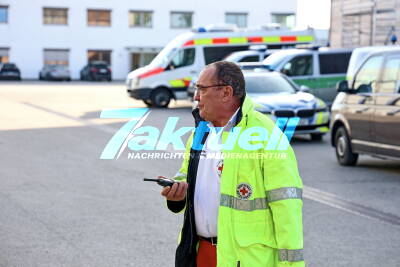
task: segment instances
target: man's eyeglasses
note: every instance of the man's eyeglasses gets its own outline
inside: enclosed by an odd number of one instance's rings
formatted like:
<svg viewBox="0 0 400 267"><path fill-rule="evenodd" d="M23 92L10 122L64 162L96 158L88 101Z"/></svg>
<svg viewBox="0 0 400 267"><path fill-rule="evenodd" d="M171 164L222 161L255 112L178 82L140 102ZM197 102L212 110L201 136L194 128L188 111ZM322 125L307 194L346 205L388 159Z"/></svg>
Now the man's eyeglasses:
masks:
<svg viewBox="0 0 400 267"><path fill-rule="evenodd" d="M227 86L226 84L219 84L206 86L202 86L197 84L194 86L196 90L200 93L204 93L206 90L206 89L214 87L218 87Z"/></svg>

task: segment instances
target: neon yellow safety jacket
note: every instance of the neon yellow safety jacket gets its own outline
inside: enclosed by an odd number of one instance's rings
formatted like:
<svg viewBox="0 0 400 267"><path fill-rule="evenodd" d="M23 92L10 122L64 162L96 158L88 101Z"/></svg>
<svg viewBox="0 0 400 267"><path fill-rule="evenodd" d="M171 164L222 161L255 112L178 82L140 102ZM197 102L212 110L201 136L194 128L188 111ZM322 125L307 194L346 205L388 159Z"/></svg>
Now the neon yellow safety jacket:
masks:
<svg viewBox="0 0 400 267"><path fill-rule="evenodd" d="M294 153L290 146L284 150L266 150L269 141L267 137L261 141L254 137L248 144L263 144L262 148L255 150L245 150L236 143L233 149L228 151L223 150L224 162L220 185L220 203L218 221L217 267L281 267L285 266L296 267L304 266L303 255L302 198L302 182L298 172L297 165ZM198 240L194 218L194 190L200 152L192 147L193 142L196 138L196 132L200 131L198 126L195 132L189 139L187 145L187 153L180 169L175 179L186 180L189 184L186 200L181 202L167 201L168 208L175 213L185 210L184 222L181 234L181 238L176 253L176 267L187 267L196 266L196 256ZM241 134L250 127L262 127L267 130L270 135L279 131L281 138L280 142L288 142L286 137L270 118L254 110L253 102L246 96L236 118L236 127L241 127ZM198 110L193 110L197 126L200 121ZM223 143L227 138L229 132L224 132L222 136ZM201 142L204 143L206 135Z"/></svg>

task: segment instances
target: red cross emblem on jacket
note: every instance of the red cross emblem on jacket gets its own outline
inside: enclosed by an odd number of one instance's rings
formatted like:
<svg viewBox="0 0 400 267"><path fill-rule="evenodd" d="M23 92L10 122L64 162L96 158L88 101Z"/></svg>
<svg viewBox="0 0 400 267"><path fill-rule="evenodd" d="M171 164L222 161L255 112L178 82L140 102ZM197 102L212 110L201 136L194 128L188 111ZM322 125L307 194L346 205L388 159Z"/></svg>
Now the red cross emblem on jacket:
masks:
<svg viewBox="0 0 400 267"><path fill-rule="evenodd" d="M222 159L218 162L217 167L217 173L220 177L221 176L223 169L223 159Z"/></svg>
<svg viewBox="0 0 400 267"><path fill-rule="evenodd" d="M252 189L250 185L246 183L242 183L237 186L237 190L236 190L238 198L241 199L249 199L251 197L252 193Z"/></svg>

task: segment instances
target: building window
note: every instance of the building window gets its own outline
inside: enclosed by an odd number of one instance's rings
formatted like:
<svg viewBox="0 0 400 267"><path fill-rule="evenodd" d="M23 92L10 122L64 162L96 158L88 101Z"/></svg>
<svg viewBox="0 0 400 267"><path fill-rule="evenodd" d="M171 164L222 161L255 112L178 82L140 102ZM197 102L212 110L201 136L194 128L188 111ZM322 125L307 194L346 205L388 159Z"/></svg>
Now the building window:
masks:
<svg viewBox="0 0 400 267"><path fill-rule="evenodd" d="M0 23L8 23L8 7L6 6L0 6Z"/></svg>
<svg viewBox="0 0 400 267"><path fill-rule="evenodd" d="M129 26L132 27L142 27L151 28L152 26L152 20L153 12L151 11L130 11L129 14Z"/></svg>
<svg viewBox="0 0 400 267"><path fill-rule="evenodd" d="M43 8L43 22L44 24L67 25L68 21L68 9L64 8Z"/></svg>
<svg viewBox="0 0 400 267"><path fill-rule="evenodd" d="M44 49L44 65L63 65L68 66L69 64L69 50L67 49Z"/></svg>
<svg viewBox="0 0 400 267"><path fill-rule="evenodd" d="M0 48L0 63L8 63L9 61L9 48Z"/></svg>
<svg viewBox="0 0 400 267"><path fill-rule="evenodd" d="M225 22L228 23L237 25L237 27L242 28L246 28L247 26L247 13L226 13L225 16Z"/></svg>
<svg viewBox="0 0 400 267"><path fill-rule="evenodd" d="M109 65L111 65L111 50L88 50L87 56L88 58L88 63L90 63L96 61L101 61L105 62Z"/></svg>
<svg viewBox="0 0 400 267"><path fill-rule="evenodd" d="M272 23L277 23L281 25L283 27L289 28L289 29L294 27L295 25L295 15L292 13L288 13L284 14L280 13L281 14L271 14Z"/></svg>
<svg viewBox="0 0 400 267"><path fill-rule="evenodd" d="M131 53L131 70L134 70L140 67L145 66L151 63L151 62L157 55L157 53L138 53L134 52L136 53Z"/></svg>
<svg viewBox="0 0 400 267"><path fill-rule="evenodd" d="M171 28L188 28L192 27L192 19L193 13L191 12L171 12Z"/></svg>
<svg viewBox="0 0 400 267"><path fill-rule="evenodd" d="M111 26L111 11L109 10L88 10L87 13L88 25L91 26Z"/></svg>

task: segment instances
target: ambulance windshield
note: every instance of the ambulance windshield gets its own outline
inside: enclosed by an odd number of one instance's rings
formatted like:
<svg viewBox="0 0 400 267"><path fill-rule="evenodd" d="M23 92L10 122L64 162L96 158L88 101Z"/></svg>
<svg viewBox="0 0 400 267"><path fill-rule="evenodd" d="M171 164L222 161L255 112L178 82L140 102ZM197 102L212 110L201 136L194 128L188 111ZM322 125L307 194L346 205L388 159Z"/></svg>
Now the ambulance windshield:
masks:
<svg viewBox="0 0 400 267"><path fill-rule="evenodd" d="M192 35L191 33L188 33L180 35L174 39L164 47L152 61L150 64L152 66L166 67L166 66L179 48L180 48L187 39L189 34Z"/></svg>
<svg viewBox="0 0 400 267"><path fill-rule="evenodd" d="M174 47L167 45L166 47L159 52L155 58L151 61L150 65L153 66L158 66L163 67L167 65L175 51L179 48L178 47Z"/></svg>

